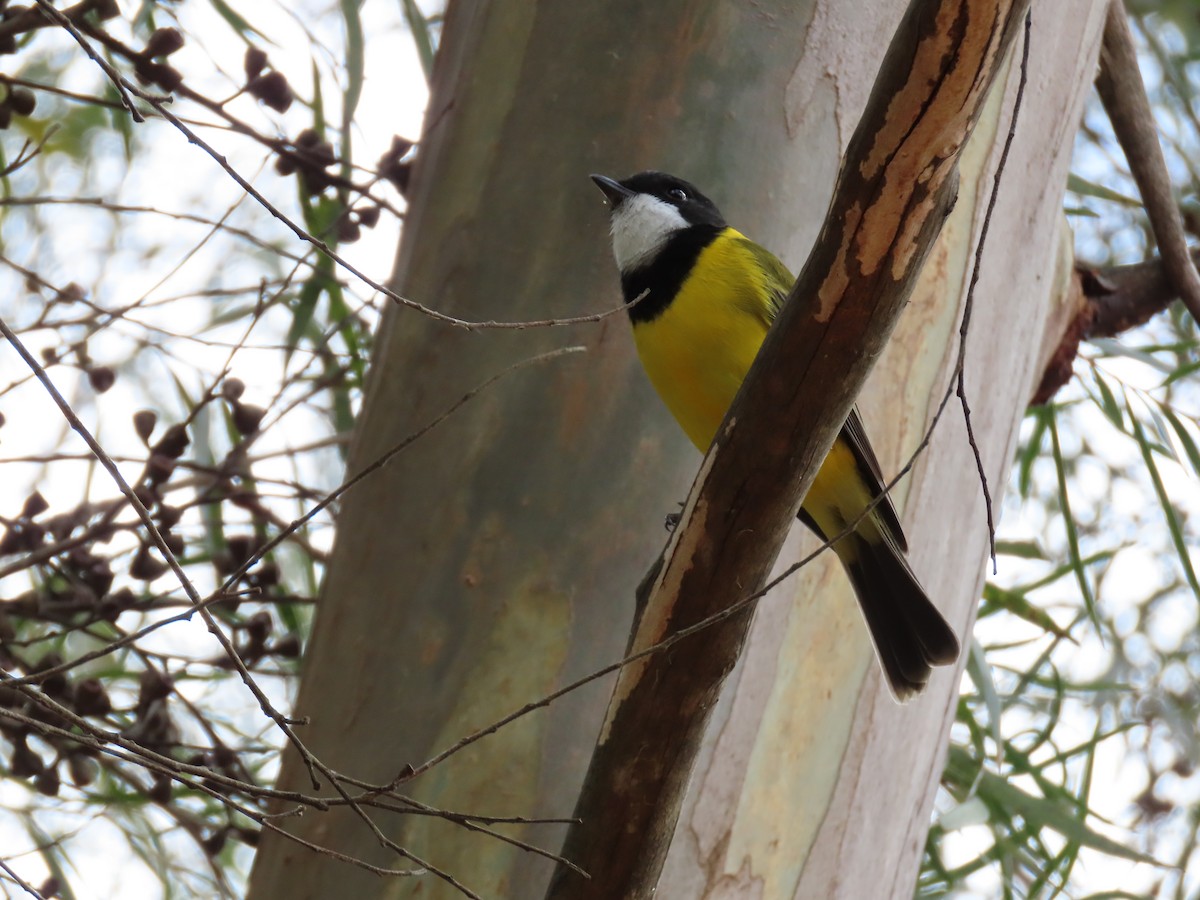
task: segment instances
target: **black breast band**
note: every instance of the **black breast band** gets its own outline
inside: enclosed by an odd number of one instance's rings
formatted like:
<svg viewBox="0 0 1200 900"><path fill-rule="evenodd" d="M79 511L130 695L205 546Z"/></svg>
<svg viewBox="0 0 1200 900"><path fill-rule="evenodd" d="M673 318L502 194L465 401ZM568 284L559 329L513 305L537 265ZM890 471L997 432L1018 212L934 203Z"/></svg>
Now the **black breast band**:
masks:
<svg viewBox="0 0 1200 900"><path fill-rule="evenodd" d="M650 292L627 310L631 320L634 324L652 321L662 314L681 288L703 250L714 241L724 228L708 225L694 225L673 235L650 263L623 274L621 280L625 303L631 303L645 292Z"/></svg>

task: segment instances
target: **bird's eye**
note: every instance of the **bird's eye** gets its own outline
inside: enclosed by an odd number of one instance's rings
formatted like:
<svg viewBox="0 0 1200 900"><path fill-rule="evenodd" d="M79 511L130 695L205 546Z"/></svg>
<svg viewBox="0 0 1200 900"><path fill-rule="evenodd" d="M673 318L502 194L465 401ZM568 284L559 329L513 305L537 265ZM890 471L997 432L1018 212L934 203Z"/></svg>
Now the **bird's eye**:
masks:
<svg viewBox="0 0 1200 900"><path fill-rule="evenodd" d="M686 201L688 198L687 192L680 188L672 188L667 193L668 197L681 201Z"/></svg>

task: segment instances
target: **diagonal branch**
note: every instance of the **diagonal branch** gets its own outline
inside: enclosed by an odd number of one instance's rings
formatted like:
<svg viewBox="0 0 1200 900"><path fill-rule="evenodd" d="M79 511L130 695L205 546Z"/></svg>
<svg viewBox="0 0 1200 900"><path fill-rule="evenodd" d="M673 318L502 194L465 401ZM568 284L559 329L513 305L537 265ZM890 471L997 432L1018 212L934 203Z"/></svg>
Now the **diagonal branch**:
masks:
<svg viewBox="0 0 1200 900"><path fill-rule="evenodd" d="M709 453L637 630L632 649L636 651L723 609L763 584L805 494L893 327L956 193L958 158L1028 6L1027 0L913 0L890 46L865 113L848 148L825 225L807 263ZM749 609L673 648L622 670L576 811L581 823L570 829L563 853L590 873L588 881L559 866L547 895L550 900L652 896L668 848L695 757L722 682L739 657L750 623Z"/></svg>

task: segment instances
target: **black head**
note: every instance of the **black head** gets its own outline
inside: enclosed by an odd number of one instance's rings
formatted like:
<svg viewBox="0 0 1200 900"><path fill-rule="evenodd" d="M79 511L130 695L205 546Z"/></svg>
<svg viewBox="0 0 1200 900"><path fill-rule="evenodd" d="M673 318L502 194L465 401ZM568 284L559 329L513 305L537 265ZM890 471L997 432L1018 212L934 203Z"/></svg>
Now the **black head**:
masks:
<svg viewBox="0 0 1200 900"><path fill-rule="evenodd" d="M724 218L714 203L688 181L666 173L654 171L645 171L619 181L600 175L591 175L593 180L605 195L612 211L616 212L625 201L640 194L656 198L674 207L688 224L722 227L726 224Z"/></svg>
<svg viewBox="0 0 1200 900"><path fill-rule="evenodd" d="M680 240L700 246L709 242L716 233L725 227L725 220L714 204L687 181L662 172L643 172L619 182L606 176L592 175L592 179L606 196L611 210L611 228L614 255L622 274L651 265L669 246L677 246Z"/></svg>

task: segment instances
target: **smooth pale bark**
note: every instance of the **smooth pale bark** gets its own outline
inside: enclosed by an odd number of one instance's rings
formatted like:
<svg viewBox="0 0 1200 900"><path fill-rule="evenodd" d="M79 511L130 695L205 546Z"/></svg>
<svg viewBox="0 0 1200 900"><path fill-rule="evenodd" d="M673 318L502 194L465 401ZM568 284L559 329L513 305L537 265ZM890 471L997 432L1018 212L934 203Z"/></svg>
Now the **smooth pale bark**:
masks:
<svg viewBox="0 0 1200 900"><path fill-rule="evenodd" d="M633 589L665 539L660 522L684 493L699 461L648 390L620 315L598 324L523 332L462 332L392 309L380 334L351 471L367 464L474 386L516 360L561 345L583 342L590 352L509 376L348 496L304 671L297 713L313 718L301 735L335 769L367 780L382 781L549 690L622 655L629 631ZM455 2L451 4L395 283L406 294L454 315L478 319L542 319L610 308L620 300L607 248L606 218L588 171L673 170L705 186L731 219L798 269L819 228L843 147L904 4ZM851 605L831 590L802 592L793 605L793 588L767 600L751 643L751 655L723 702L681 824L660 896L785 896L814 875L823 850L805 853L799 839L837 841L838 833L817 826L869 808L870 793L854 794L854 772L881 721L912 736L894 774L870 767L883 780L914 780L880 809L861 852L898 867L899 848L883 848L878 835L907 825L904 860L921 845L929 785L937 780L952 677L934 683L941 694L894 711L874 675L864 631ZM591 686L490 736L405 789L431 805L489 815L568 815L598 732L612 681ZM1009 452L1029 350L1041 335L1056 243L1044 226L1056 206L1062 182L1034 171L1050 194L1005 212L1010 241L1018 221L1022 237L1001 257L1003 283L1014 288L1003 303L981 301L975 335L1005 367L969 359L969 385L981 397L979 377L1000 380L976 406L977 422L997 414L1002 421L986 449L995 485ZM913 559L931 588L964 621L974 600L984 544L973 466L952 420L940 435L937 478L919 474L908 506ZM931 385L942 383L963 268L955 253L942 264L960 276L946 278L949 312L915 304L900 324L907 341L864 400L876 446L889 466L922 431ZM545 860L439 821L375 813L388 834L488 898L539 896L552 867ZM434 878L384 879L264 835L250 897L456 897L455 891ZM1053 80L1034 81L1023 115L1055 103L1088 69L1087 42L1070 38L1088 19L1080 2L1070 19L1038 3L1053 23L1034 39L1059 42L1081 57L1065 61L1049 47L1035 65L1060 65ZM346 811L278 820L307 839L383 866L404 866ZM1060 116L1036 133L1037 147L1053 148L1010 167L1009 186L1030 177L1029 159L1060 174L1077 106L1054 106ZM562 831L540 825L507 830L542 846L556 846ZM307 790L307 772L286 754L281 787ZM808 707L828 691L847 700ZM952 555L943 548L947 534L958 543Z"/></svg>
<svg viewBox="0 0 1200 900"><path fill-rule="evenodd" d="M957 692L958 674L943 671L916 702L897 707L883 685L852 596L835 560L826 559L762 602L743 663L726 684L656 896L673 900L704 898L910 898L919 865ZM1023 410L1070 315L1071 242L1061 214L1061 200L1075 132L1097 55L1105 5L1075 0L1034 3L1029 83L987 244L968 342L965 384L996 510L1005 485ZM919 442L955 364L957 334L971 261L1017 86L1018 47L1005 92L994 95L962 162L959 200L910 304L860 402L886 472L895 472ZM910 481L899 485L913 567L967 640L983 578L988 542L983 501L960 413L954 402ZM825 40L870 45L885 39L886 30L839 5L829 5L813 30ZM813 545L808 535L793 535L798 547L782 556L785 563ZM820 57L807 62L808 72L824 71Z"/></svg>

